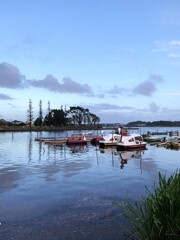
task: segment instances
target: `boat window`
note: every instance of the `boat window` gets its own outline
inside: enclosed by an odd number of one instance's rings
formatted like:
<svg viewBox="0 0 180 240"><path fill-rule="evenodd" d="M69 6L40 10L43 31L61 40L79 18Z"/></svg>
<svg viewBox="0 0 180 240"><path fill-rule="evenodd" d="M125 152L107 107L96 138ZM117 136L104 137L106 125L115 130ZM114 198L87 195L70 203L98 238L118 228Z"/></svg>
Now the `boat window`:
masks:
<svg viewBox="0 0 180 240"><path fill-rule="evenodd" d="M121 139L117 136L116 136L113 138L117 141L119 141Z"/></svg>
<svg viewBox="0 0 180 240"><path fill-rule="evenodd" d="M130 141L128 142L134 142L134 138L132 138L128 140Z"/></svg>
<svg viewBox="0 0 180 240"><path fill-rule="evenodd" d="M135 136L135 140L142 141L143 140L141 136L137 136L136 138Z"/></svg>

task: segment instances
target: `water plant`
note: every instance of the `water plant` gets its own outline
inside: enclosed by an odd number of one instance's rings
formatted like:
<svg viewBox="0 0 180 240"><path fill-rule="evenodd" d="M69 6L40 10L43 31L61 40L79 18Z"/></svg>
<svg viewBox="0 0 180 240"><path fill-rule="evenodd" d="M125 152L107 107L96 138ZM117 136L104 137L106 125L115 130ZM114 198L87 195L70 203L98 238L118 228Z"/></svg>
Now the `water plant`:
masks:
<svg viewBox="0 0 180 240"><path fill-rule="evenodd" d="M146 186L146 196L141 198L133 203L128 202L123 205L119 203L115 203L116 206L122 210L124 216L131 224L130 233L127 239L150 240L176 240L180 239L180 171L176 170L170 177L166 177L166 175L159 173L159 177L158 184L154 183L151 192Z"/></svg>

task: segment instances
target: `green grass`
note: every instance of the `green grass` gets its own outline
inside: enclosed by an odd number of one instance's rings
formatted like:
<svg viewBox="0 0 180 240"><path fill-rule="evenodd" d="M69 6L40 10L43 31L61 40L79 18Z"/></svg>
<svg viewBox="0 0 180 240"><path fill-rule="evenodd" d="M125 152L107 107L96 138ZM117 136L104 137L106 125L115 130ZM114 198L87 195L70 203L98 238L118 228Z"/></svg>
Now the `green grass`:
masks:
<svg viewBox="0 0 180 240"><path fill-rule="evenodd" d="M135 201L133 204L129 202L122 204L115 203L116 206L122 210L123 210L123 214L128 220L131 224L132 228L128 229L131 231L127 239L152 240L176 240L180 239L180 171L176 171L175 173L168 178L166 178L166 175L161 175L159 172L159 180L158 184L154 184L152 192L146 187L147 197L141 197L139 201Z"/></svg>

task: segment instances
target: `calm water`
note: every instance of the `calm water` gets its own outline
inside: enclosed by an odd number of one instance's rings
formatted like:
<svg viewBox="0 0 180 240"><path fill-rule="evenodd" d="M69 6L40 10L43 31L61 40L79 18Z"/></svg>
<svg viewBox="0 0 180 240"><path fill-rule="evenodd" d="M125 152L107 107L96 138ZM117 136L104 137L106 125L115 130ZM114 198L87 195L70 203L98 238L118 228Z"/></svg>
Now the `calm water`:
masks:
<svg viewBox="0 0 180 240"><path fill-rule="evenodd" d="M116 149L101 149L90 144L80 147L70 148L65 145L55 147L36 141L37 133L0 133L0 233L3 239L52 239L124 239L119 237L122 231L119 221L119 216L117 211L112 203L113 200L119 201L127 199L135 199L145 194L145 185L149 187L157 180L159 171L168 175L174 172L180 165L180 151L170 150L153 146L147 145L147 150L140 152L130 152L132 153L117 152ZM48 133L42 132L38 137L65 136L66 132L52 133ZM141 129L141 132L146 132L148 129Z"/></svg>

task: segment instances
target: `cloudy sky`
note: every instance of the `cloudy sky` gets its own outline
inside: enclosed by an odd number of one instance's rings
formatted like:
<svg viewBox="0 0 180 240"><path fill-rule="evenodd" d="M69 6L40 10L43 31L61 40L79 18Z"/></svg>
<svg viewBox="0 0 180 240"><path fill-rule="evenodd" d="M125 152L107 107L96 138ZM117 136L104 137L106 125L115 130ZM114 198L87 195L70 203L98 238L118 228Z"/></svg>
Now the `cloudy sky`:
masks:
<svg viewBox="0 0 180 240"><path fill-rule="evenodd" d="M165 120L180 121L180 0L174 0L80 0L0 0L0 106L0 118L8 120L27 120L27 111L29 102L31 98L35 119L38 115L39 101L42 101L44 116L47 112L48 100L52 109L61 107L78 106L84 107L99 116L102 122L116 122L125 123L138 120L146 121Z"/></svg>

